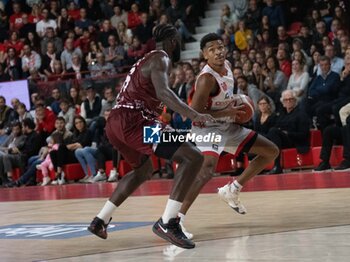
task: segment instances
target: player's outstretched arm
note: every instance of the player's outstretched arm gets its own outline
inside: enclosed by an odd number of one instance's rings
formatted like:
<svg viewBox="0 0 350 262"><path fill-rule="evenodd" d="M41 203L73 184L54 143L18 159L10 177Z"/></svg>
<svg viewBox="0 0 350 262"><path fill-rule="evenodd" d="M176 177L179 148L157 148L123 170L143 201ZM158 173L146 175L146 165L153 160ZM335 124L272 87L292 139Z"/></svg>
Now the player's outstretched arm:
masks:
<svg viewBox="0 0 350 262"><path fill-rule="evenodd" d="M160 100L172 110L177 112L180 114L189 118L193 121L200 122L210 121L214 121L214 118L207 114L203 114L199 113L180 100L173 91L169 88L168 84L169 82L168 77L168 73L170 66L171 61L168 57L164 56L155 56L154 59L150 65L151 67L151 79L156 91L157 96L159 100Z"/></svg>

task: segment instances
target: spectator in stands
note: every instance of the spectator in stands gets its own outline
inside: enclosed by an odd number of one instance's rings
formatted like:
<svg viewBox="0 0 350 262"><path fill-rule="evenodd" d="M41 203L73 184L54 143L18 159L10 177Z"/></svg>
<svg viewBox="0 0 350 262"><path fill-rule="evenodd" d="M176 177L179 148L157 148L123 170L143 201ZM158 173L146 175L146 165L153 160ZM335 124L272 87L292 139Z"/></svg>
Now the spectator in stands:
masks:
<svg viewBox="0 0 350 262"><path fill-rule="evenodd" d="M111 26L111 22L107 19L105 19L102 24L102 26L101 30L98 34L98 45L100 49L101 50L102 50L107 47L108 47L109 43L108 44L108 39L110 35L114 35L118 41L119 39L119 37L117 31Z"/></svg>
<svg viewBox="0 0 350 262"><path fill-rule="evenodd" d="M289 79L288 83L287 88L288 89L292 90L294 93L294 95L298 101L298 103L300 102L306 97L308 84L309 84L309 75L308 73L304 71L304 65L298 60L293 60L292 63L292 74Z"/></svg>
<svg viewBox="0 0 350 262"><path fill-rule="evenodd" d="M55 116L54 112L47 108L45 108L44 104L38 103L37 102L35 109L35 122L36 124L35 131L40 135L41 141L45 141L46 138L54 131L55 125L56 116Z"/></svg>
<svg viewBox="0 0 350 262"><path fill-rule="evenodd" d="M11 78L9 74L4 70L4 67L1 63L0 66L0 82L7 82L11 80Z"/></svg>
<svg viewBox="0 0 350 262"><path fill-rule="evenodd" d="M152 34L153 24L149 21L148 14L146 13L142 13L140 17L141 21L141 25L140 23L135 29L135 36L137 36L141 42L143 44L144 44L152 38Z"/></svg>
<svg viewBox="0 0 350 262"><path fill-rule="evenodd" d="M33 23L29 22L29 18L28 14L24 13L22 15L22 25L20 29L19 30L19 38L23 41L27 36L29 32L34 32L36 29L36 25Z"/></svg>
<svg viewBox="0 0 350 262"><path fill-rule="evenodd" d="M196 80L196 75L193 68L191 67L186 70L185 71L186 90L186 98L188 99L190 93L194 87L194 84Z"/></svg>
<svg viewBox="0 0 350 262"><path fill-rule="evenodd" d="M337 98L340 83L340 79L339 74L335 73L336 72L331 71L331 66L329 57L323 55L320 59L319 63L321 70L321 74L316 77L311 84L308 90L307 97L305 101L305 110L307 114L311 117L320 115L317 110L326 103L330 103ZM326 126L322 126L323 129Z"/></svg>
<svg viewBox="0 0 350 262"><path fill-rule="evenodd" d="M124 46L124 48L127 52L127 50L132 43L132 39L133 35L132 31L126 26L125 22L121 21L118 24L117 30L118 36L120 40L120 41Z"/></svg>
<svg viewBox="0 0 350 262"><path fill-rule="evenodd" d="M257 35L260 25L261 17L261 12L262 10L258 7L257 0L250 0L249 3L248 9L244 17L244 20L247 26L247 28L250 28L253 32L254 35Z"/></svg>
<svg viewBox="0 0 350 262"><path fill-rule="evenodd" d="M242 20L238 22L238 29L234 35L235 41L236 46L242 51L245 51L250 49L253 45L253 34L251 30L247 28L246 29L245 22Z"/></svg>
<svg viewBox="0 0 350 262"><path fill-rule="evenodd" d="M266 70L261 71L265 77L264 86L264 91L267 95L271 97L277 106L279 103L279 99L283 90L286 89L287 85L287 79L283 72L279 70L279 64L277 59L273 56L269 56L266 60Z"/></svg>
<svg viewBox="0 0 350 262"><path fill-rule="evenodd" d="M102 17L103 17L101 9L99 3L99 1L91 0L86 0L82 5L86 10L87 14L87 18L91 20L91 21L95 21L97 24Z"/></svg>
<svg viewBox="0 0 350 262"><path fill-rule="evenodd" d="M80 109L82 102L79 90L75 87L71 87L69 91L69 95L68 99L70 103L71 106L75 108L75 110L76 114L80 114Z"/></svg>
<svg viewBox="0 0 350 262"><path fill-rule="evenodd" d="M100 48L98 46L95 41L91 41L89 45L89 51L87 55L86 56L86 62L88 66L90 66L94 65L97 61L96 57L97 55L97 53L101 52Z"/></svg>
<svg viewBox="0 0 350 262"><path fill-rule="evenodd" d="M22 66L23 76L28 77L30 72L30 70L39 70L41 66L41 58L39 54L32 50L30 46L26 44L23 49L24 53L22 59Z"/></svg>
<svg viewBox="0 0 350 262"><path fill-rule="evenodd" d="M53 164L49 153L52 151L58 150L59 145L63 144L63 139L61 134L57 132L53 134L46 140L48 140L47 145L47 150L48 152L46 156L42 162L35 167L42 172L43 177L43 181L41 185L44 186L48 185L51 181L51 179L49 175L49 172L54 170Z"/></svg>
<svg viewBox="0 0 350 262"><path fill-rule="evenodd" d="M81 8L80 11L80 18L77 20L75 20L75 27L77 27L82 30L87 29L91 26L93 26L93 21L87 18L87 13L85 8Z"/></svg>
<svg viewBox="0 0 350 262"><path fill-rule="evenodd" d="M35 2L32 6L31 4L32 9L30 14L29 15L29 22L34 24L38 23L41 19L41 10L39 6L39 3L38 0L36 4Z"/></svg>
<svg viewBox="0 0 350 262"><path fill-rule="evenodd" d="M54 1L50 1L49 6L50 10L49 11L49 16L50 18L55 20L57 21L59 14L59 8L57 0L52 0Z"/></svg>
<svg viewBox="0 0 350 262"><path fill-rule="evenodd" d="M118 25L120 21L123 21L126 25L127 23L127 12L126 14L120 5L115 5L113 9L114 13L110 20L112 25L115 29L118 29Z"/></svg>
<svg viewBox="0 0 350 262"><path fill-rule="evenodd" d="M46 145L40 149L40 150L38 155L33 156L28 159L28 163L27 168L25 172L20 178L19 180L11 182L6 185L8 187L19 187L19 186L28 184L35 183L36 171L36 166L40 164L44 159L48 152ZM62 117L58 117L55 122L55 126L56 130L52 133L52 135L59 134L63 139L63 144L71 143L70 142L70 140L72 136L71 132L65 129L65 122L63 118Z"/></svg>
<svg viewBox="0 0 350 262"><path fill-rule="evenodd" d="M345 58L345 67L343 71L342 69L341 75L337 98L329 101L322 104L318 107L317 115L317 120L322 130L331 123L331 115L334 115L335 123L339 126L341 126L341 121L339 116L339 112L341 108L350 102L350 56Z"/></svg>
<svg viewBox="0 0 350 262"><path fill-rule="evenodd" d="M70 106L69 101L66 99L62 99L59 105L61 110L58 115L58 117L63 117L65 120L66 126L66 130L72 130L73 126L73 121L75 114L75 108Z"/></svg>
<svg viewBox="0 0 350 262"><path fill-rule="evenodd" d="M81 59L81 57L77 54L76 53L72 55L72 67L66 70L67 76L69 78L80 80L80 79L84 78L85 75L88 74L88 69L86 65Z"/></svg>
<svg viewBox="0 0 350 262"><path fill-rule="evenodd" d="M145 55L147 51L146 45L143 45L138 38L139 37L133 36L132 40L132 44L128 49L127 54L128 60L128 64L132 65L134 63Z"/></svg>
<svg viewBox="0 0 350 262"><path fill-rule="evenodd" d="M294 95L293 91L289 90L282 91L281 100L284 110L278 118L277 117L276 124L267 132L267 137L279 147L280 149L296 147L298 153L304 153L308 152L309 148L309 129L310 125L309 120L303 111L298 106L296 97ZM270 174L278 174L283 172L280 162L280 156L276 158L274 168L270 172Z"/></svg>
<svg viewBox="0 0 350 262"><path fill-rule="evenodd" d="M330 29L331 29L329 33L328 32L328 36L331 42L334 42L335 38L336 38L338 30L340 30L342 26L341 21L337 18L333 18L332 22L331 23Z"/></svg>
<svg viewBox="0 0 350 262"><path fill-rule="evenodd" d="M159 20L162 15L163 15L165 10L163 5L163 1L159 0L152 0L149 7L149 12L150 20L155 23L155 22Z"/></svg>
<svg viewBox="0 0 350 262"><path fill-rule="evenodd" d="M20 40L17 32L15 31L14 31L10 33L10 39L6 40L4 44L6 49L13 48L15 49L17 54L19 54L20 58L23 54L23 49L24 45L22 41Z"/></svg>
<svg viewBox="0 0 350 262"><path fill-rule="evenodd" d="M114 35L110 35L108 39L109 46L103 50L103 52L106 58L106 62L108 63L112 63L116 69L120 72L122 71L122 66L123 66L125 61L124 61L126 54L125 50L123 45L122 45L118 42L117 41Z"/></svg>
<svg viewBox="0 0 350 262"><path fill-rule="evenodd" d="M268 133L271 128L274 127L276 120L276 115L273 111L271 105L271 99L270 99L266 96L262 96L258 99L257 104L258 106L253 118L253 130L260 134L266 137Z"/></svg>
<svg viewBox="0 0 350 262"><path fill-rule="evenodd" d="M308 55L311 55L310 50L311 45L313 41L312 36L310 32L310 29L307 24L302 24L301 28L300 29L300 36L298 37L302 42L302 50L306 51Z"/></svg>
<svg viewBox="0 0 350 262"><path fill-rule="evenodd" d="M14 120L13 117L13 109L10 107L6 105L6 99L5 97L0 95L0 143L2 143L7 137L7 136L11 131L10 129L12 120Z"/></svg>
<svg viewBox="0 0 350 262"><path fill-rule="evenodd" d="M67 70L71 68L72 66L72 60L73 54L76 54L82 57L82 52L80 48L75 48L72 39L68 38L65 42L65 46L64 50L61 55L61 60L63 67L64 70Z"/></svg>
<svg viewBox="0 0 350 262"><path fill-rule="evenodd" d="M179 98L184 101L187 101L187 97L186 80L186 76L184 71L182 67L178 67L176 70L175 75L175 80L172 86L171 87L174 93L176 93Z"/></svg>
<svg viewBox="0 0 350 262"><path fill-rule="evenodd" d="M252 72L251 76L248 80L249 84L254 84L259 90L263 91L264 89L264 83L265 77L262 73L262 69L260 64L259 62L255 62L252 67Z"/></svg>
<svg viewBox="0 0 350 262"><path fill-rule="evenodd" d="M25 135L22 134L22 126L20 122L14 122L11 126L11 132L10 134L3 143L0 144L0 156L7 154L12 148L16 147L20 149L24 146L25 140L26 139Z"/></svg>
<svg viewBox="0 0 350 262"><path fill-rule="evenodd" d="M48 27L47 29L46 27L46 32L43 38L40 43L41 47L41 54L44 55L46 54L47 50L47 46L49 42L53 43L54 44L55 52L57 53L61 53L63 49L62 39L58 37L55 35L55 31L52 27Z"/></svg>
<svg viewBox="0 0 350 262"><path fill-rule="evenodd" d="M322 20L321 20L316 23L316 32L314 32L313 37L313 43L316 44L320 45L322 44L322 40L324 36L327 36L328 38L328 35L326 27L326 23Z"/></svg>
<svg viewBox="0 0 350 262"><path fill-rule="evenodd" d="M16 31L20 29L22 25L22 13L23 15L21 8L21 4L17 2L14 2L12 6L13 10L13 14L11 15L9 19L10 25L9 29L11 30L9 31Z"/></svg>
<svg viewBox="0 0 350 262"><path fill-rule="evenodd" d="M335 50L333 45L330 44L325 47L325 56L329 58L330 59L331 67L331 71L339 74L340 75L344 65L344 60L341 58L335 56ZM317 76L321 74L321 69L319 65L317 72Z"/></svg>
<svg viewBox="0 0 350 262"><path fill-rule="evenodd" d="M102 52L98 52L96 56L97 62L93 65L89 66L89 69L92 77L106 77L106 76L115 74L115 69L112 63L106 62L105 56Z"/></svg>
<svg viewBox="0 0 350 262"><path fill-rule="evenodd" d="M166 13L170 20L171 24L175 25L177 27L182 38L185 42L192 42L196 41L192 36L185 24L188 15L187 10L185 10L178 4L178 0L170 0L170 6L166 9Z"/></svg>
<svg viewBox="0 0 350 262"><path fill-rule="evenodd" d="M92 83L86 81L85 86L86 94L86 98L81 105L81 110L80 115L84 118L87 125L91 125L89 124L92 123L94 119L99 117L101 111L102 105L102 101L99 95L97 95L96 91L94 88ZM91 127L92 131L95 127Z"/></svg>
<svg viewBox="0 0 350 262"><path fill-rule="evenodd" d="M60 111L61 110L60 107L61 94L59 88L55 87L51 90L51 97L49 97L46 101L46 106L47 106L57 115Z"/></svg>
<svg viewBox="0 0 350 262"><path fill-rule="evenodd" d="M241 75L236 78L237 82L237 86L242 93L250 97L252 100L254 104L255 108L257 108L259 99L264 96L265 97L267 97L270 101L271 110L274 112L275 110L275 105L272 99L264 94L265 93L258 89L257 88L255 85L251 84L248 83L248 80L246 76L242 75Z"/></svg>
<svg viewBox="0 0 350 262"><path fill-rule="evenodd" d="M239 21L237 15L233 12L231 12L231 9L229 5L228 4L224 4L222 8L220 21L219 34L221 34L223 33L226 26L230 26L231 27L235 30L237 29L237 25Z"/></svg>
<svg viewBox="0 0 350 262"><path fill-rule="evenodd" d="M8 32L9 24L8 17L5 12L1 9L0 10L0 41L3 42L8 38Z"/></svg>
<svg viewBox="0 0 350 262"><path fill-rule="evenodd" d="M276 57L278 61L280 70L284 73L288 80L292 72L292 66L289 58L289 54L287 50L285 49L278 49Z"/></svg>
<svg viewBox="0 0 350 262"><path fill-rule="evenodd" d="M139 8L138 4L135 3L131 5L131 10L128 12L127 17L128 21L127 24L128 28L132 30L136 29L136 27L142 23L141 18L141 13L139 12Z"/></svg>
<svg viewBox="0 0 350 262"><path fill-rule="evenodd" d="M25 104L24 103L20 103L17 108L18 120L21 124L22 123L24 119L28 118L33 119L32 115L28 112Z"/></svg>
<svg viewBox="0 0 350 262"><path fill-rule="evenodd" d="M47 42L46 47L45 46L46 51L44 55L43 53L42 60L41 72L42 72L47 76L48 76L52 75L55 70L54 69L54 64L57 60L59 62L61 66L62 66L59 60L59 56L55 48L55 44L52 42Z"/></svg>
<svg viewBox="0 0 350 262"><path fill-rule="evenodd" d="M24 44L26 44L30 46L32 50L38 53L39 54L41 53L40 46L40 39L36 33L37 32L28 32L28 34L25 40Z"/></svg>
<svg viewBox="0 0 350 262"><path fill-rule="evenodd" d="M317 77L317 72L319 65L320 57L322 56L320 51L319 50L315 50L312 54L311 56L312 60L311 64L308 70L308 71L310 78L310 83L311 83L313 79Z"/></svg>
<svg viewBox="0 0 350 262"><path fill-rule="evenodd" d="M28 159L32 156L38 154L41 144L38 134L34 131L35 125L33 120L27 118L23 120L23 132L26 136L25 142L22 147L13 147L9 149L7 154L0 156L0 175L3 184L7 182L11 178L13 169L17 167L24 169L24 163L27 163Z"/></svg>
<svg viewBox="0 0 350 262"><path fill-rule="evenodd" d="M53 163L56 174L56 180L53 181L52 184L60 184L60 185L65 183L65 175L63 171L63 167L65 164L78 162L74 154L77 149L86 147L91 145L91 135L87 127L86 122L84 118L80 116L75 116L74 121L74 129L72 137L70 143L66 144L60 145L57 151L51 151L50 156Z"/></svg>
<svg viewBox="0 0 350 262"><path fill-rule="evenodd" d="M324 130L322 138L322 148L320 154L320 159L322 160L318 166L313 171L320 172L331 171L330 159L332 150L332 147L335 143L343 145L343 160L340 165L334 168L334 171L342 171L342 172L350 170L350 115L348 115L344 126L329 126Z"/></svg>
<svg viewBox="0 0 350 262"><path fill-rule="evenodd" d="M286 26L285 15L282 6L278 4L275 4L275 0L266 0L266 7L263 8L262 12L262 16L268 16L270 25L272 29L273 32L276 32L278 27L281 26Z"/></svg>
<svg viewBox="0 0 350 262"><path fill-rule="evenodd" d="M65 8L61 8L60 16L58 17L57 24L57 32L60 37L63 37L67 35L69 30L73 28L74 26L74 19L68 14L68 10ZM74 6L74 1L73 4Z"/></svg>
<svg viewBox="0 0 350 262"><path fill-rule="evenodd" d="M47 28L50 27L56 30L57 26L57 24L55 20L49 18L49 11L47 8L43 8L41 12L42 19L36 24L36 31L39 36L39 37L43 38L45 34Z"/></svg>
<svg viewBox="0 0 350 262"><path fill-rule="evenodd" d="M111 86L107 86L104 90L104 98L103 98L101 103L102 103L101 111L100 113L100 117L104 117L105 113L105 111L109 111L115 106L116 100L116 96L114 92L112 87Z"/></svg>
<svg viewBox="0 0 350 262"><path fill-rule="evenodd" d="M21 58L20 58L16 55L16 51L15 48L11 47L7 49L7 55L5 60L4 63L4 72L10 75L11 80L17 80L22 78L22 67Z"/></svg>
<svg viewBox="0 0 350 262"><path fill-rule="evenodd" d="M311 64L311 59L306 51L307 50L308 52L309 48L310 48L309 46L308 49L303 49L303 40L300 38L295 38L293 39L292 48L292 57L293 57L295 52L300 51L303 55L306 61L305 61L308 66ZM310 45L311 46L311 42Z"/></svg>

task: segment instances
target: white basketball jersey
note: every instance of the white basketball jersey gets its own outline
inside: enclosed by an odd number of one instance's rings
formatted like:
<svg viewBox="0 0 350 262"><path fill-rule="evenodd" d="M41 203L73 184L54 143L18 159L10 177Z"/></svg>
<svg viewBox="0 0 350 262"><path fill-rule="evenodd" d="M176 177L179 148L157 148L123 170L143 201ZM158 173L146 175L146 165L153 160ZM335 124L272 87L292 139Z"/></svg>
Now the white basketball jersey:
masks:
<svg viewBox="0 0 350 262"><path fill-rule="evenodd" d="M223 109L234 100L235 96L240 91L235 90L234 85L234 80L231 68L228 61L225 61L225 68L227 72L226 75L222 75L212 69L208 64L203 68L198 77L204 74L210 74L215 78L218 85L220 89L218 93L214 96L209 97L207 105L207 109L215 111ZM233 122L233 119L227 117L223 117L216 120L228 122Z"/></svg>

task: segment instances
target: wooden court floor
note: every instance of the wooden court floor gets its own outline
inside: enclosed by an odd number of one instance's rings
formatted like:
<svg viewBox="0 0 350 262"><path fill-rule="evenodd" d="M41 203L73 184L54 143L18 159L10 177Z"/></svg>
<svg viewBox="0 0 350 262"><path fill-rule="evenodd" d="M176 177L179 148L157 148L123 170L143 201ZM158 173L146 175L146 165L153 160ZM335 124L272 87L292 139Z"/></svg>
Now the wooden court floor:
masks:
<svg viewBox="0 0 350 262"><path fill-rule="evenodd" d="M0 261L45 261L49 260L68 261L170 261L157 249L172 248L166 242L160 239L151 232L152 223L157 220L162 213L167 197L163 195L155 196L131 196L115 213L113 219L113 227L124 229L110 232L108 240L102 240L92 235L86 234L85 228L105 202L106 198L94 198L30 201L16 201L0 202ZM350 188L324 188L320 189L285 190L250 192L243 192L241 198L248 210L248 214L240 215L231 210L224 202L220 201L214 192L202 194L197 200L187 216L186 226L195 236L195 240L198 244L194 250L186 250L177 261L273 261L271 260L246 260L232 259L224 255L210 253L209 247L215 245L219 248L223 245L220 239L233 244L230 249L235 247L235 240L250 236L299 230L346 226L350 224ZM69 229L72 224L82 228L76 236L66 238L62 229ZM61 226L55 238L55 230L44 233L38 227L52 225ZM19 225L36 228L29 233L25 230L18 229ZM281 254L279 259L275 257L274 261L286 261ZM0 189L0 194L7 193L5 189ZM310 261L335 261L314 259ZM350 248L349 250L345 256L350 257ZM132 252L125 256L125 252ZM303 261L301 260L287 260L291 261ZM234 250L239 253L239 248Z"/></svg>

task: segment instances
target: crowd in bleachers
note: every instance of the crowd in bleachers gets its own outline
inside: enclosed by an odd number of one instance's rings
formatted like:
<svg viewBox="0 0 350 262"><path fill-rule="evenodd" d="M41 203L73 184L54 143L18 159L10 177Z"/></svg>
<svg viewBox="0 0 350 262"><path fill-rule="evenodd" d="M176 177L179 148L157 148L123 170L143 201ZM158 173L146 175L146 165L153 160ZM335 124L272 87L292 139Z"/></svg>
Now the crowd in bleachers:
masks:
<svg viewBox="0 0 350 262"><path fill-rule="evenodd" d="M5 105L5 98L0 96L0 183L12 186L35 184L35 171L40 168L44 176L44 185L48 184L47 169L55 171L57 180L53 183L65 183L62 168L65 164L79 161L83 168L85 176L80 182L94 182L106 180L104 161L113 159L114 167L110 181L114 181L117 176L118 153L109 146L104 134L105 120L114 103L125 73L132 64L156 46L151 34L155 24L172 23L178 28L182 39L182 49L185 49L185 43L195 41L193 35L210 1L160 0L107 0L103 1L89 0L48 0L1 1L0 12L0 82L26 79L30 82L31 109L16 99L11 100L11 107ZM324 133L329 134L329 129L335 127L341 131L336 138L346 145L349 138L350 68L349 12L350 8L348 1L336 0L293 1L289 0L239 0L223 6L220 22L217 26L217 31L222 37L238 88L253 98L258 111L249 126L274 141L281 149L292 147L303 153L309 150L308 138L310 128L320 129ZM171 88L185 101L190 103L196 77L206 63L198 53L198 58L178 63L171 72L169 79ZM165 108L161 118L179 130L191 129L191 121ZM18 181L11 181L11 173L15 167L20 167L23 174ZM345 154L340 170L350 168L350 156ZM321 171L329 168L327 153L326 155L317 170ZM279 158L270 173L282 173ZM242 171L242 156L238 156L237 175ZM57 139L54 135L55 131L61 135ZM20 132L18 122L22 124L23 128ZM105 156L97 160L100 154Z"/></svg>

